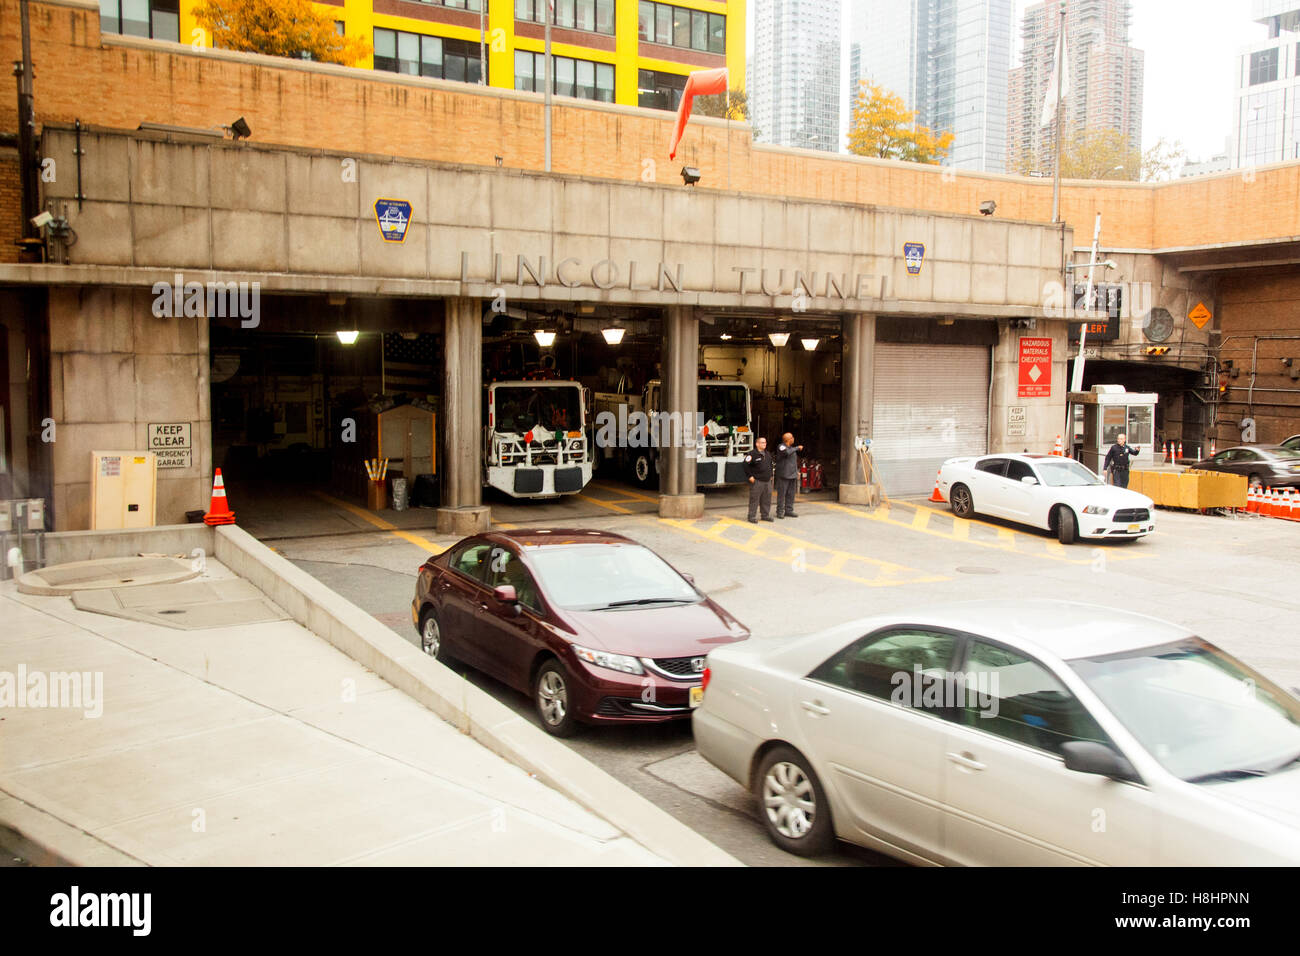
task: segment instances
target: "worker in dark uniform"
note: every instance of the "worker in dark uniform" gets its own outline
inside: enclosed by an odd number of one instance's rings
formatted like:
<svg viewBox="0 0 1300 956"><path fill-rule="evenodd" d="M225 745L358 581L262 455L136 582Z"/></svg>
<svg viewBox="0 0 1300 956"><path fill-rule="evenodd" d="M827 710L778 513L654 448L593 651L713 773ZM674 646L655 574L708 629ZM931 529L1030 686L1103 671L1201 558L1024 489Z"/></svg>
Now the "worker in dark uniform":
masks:
<svg viewBox="0 0 1300 956"><path fill-rule="evenodd" d="M1127 435L1122 433L1117 438L1117 442L1108 450L1104 464L1105 469L1111 470L1113 482L1116 486L1127 488L1129 478L1130 458L1139 455L1139 448L1127 445Z"/></svg>
<svg viewBox="0 0 1300 956"><path fill-rule="evenodd" d="M773 466L772 456L766 451L766 438L760 437L755 440L755 449L745 457L744 465L749 485L748 522L757 523L756 512L761 511L763 521L774 521L770 514L772 490Z"/></svg>
<svg viewBox="0 0 1300 956"><path fill-rule="evenodd" d="M799 478L798 455L803 449L803 445L794 445L794 436L790 433L785 433L782 437L782 441L775 453L775 484L777 496L776 518L797 517L793 509L796 491Z"/></svg>

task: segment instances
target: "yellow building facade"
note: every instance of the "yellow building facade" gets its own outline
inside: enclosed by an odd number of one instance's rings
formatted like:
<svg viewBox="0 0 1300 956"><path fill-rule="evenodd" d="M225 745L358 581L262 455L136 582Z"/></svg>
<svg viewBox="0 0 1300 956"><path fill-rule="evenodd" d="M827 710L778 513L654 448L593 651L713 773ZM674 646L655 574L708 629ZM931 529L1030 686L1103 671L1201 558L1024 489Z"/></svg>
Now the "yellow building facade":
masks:
<svg viewBox="0 0 1300 956"><path fill-rule="evenodd" d="M555 93L628 105L675 109L689 72L728 66L733 90L743 86L745 76L746 0L553 0L552 47ZM341 33L366 39L374 52L356 66L477 83L485 64L489 86L543 91L544 13L548 0L340 0L336 3L316 3L315 8L333 19ZM194 16L194 0L100 0L104 30L174 40L198 46L212 45Z"/></svg>

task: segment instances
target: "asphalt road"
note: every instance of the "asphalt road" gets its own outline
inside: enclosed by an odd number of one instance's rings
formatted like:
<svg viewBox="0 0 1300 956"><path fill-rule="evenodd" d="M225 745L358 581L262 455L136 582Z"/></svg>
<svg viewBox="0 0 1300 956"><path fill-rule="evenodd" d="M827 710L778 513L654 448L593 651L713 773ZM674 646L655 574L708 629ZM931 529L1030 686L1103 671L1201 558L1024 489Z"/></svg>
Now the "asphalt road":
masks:
<svg viewBox="0 0 1300 956"><path fill-rule="evenodd" d="M755 527L744 522L743 508L722 496L700 521L662 521L647 513L645 493L602 482L589 496L604 503L582 510L582 503L513 505L509 524L581 526L615 530L641 541L696 578L696 583L750 627L756 640L777 642L855 618L948 601L976 598L1054 597L1130 608L1185 624L1287 686L1300 686L1300 653L1294 645L1295 621L1300 610L1300 523L1159 511L1156 534L1140 541L1060 546L1051 536L998 521L960 522L941 505L902 503L874 510L841 506L829 500L800 502L798 519ZM747 793L695 755L688 722L668 726L591 729L569 742L574 749L746 863L757 865L804 865L769 844ZM428 552L448 545L406 514L403 531L384 530L355 515L340 531L338 515L283 524L268 544L413 642L409 611L416 569ZM466 677L521 714L535 720L527 697L471 671ZM844 846L814 865L891 864L875 854Z"/></svg>

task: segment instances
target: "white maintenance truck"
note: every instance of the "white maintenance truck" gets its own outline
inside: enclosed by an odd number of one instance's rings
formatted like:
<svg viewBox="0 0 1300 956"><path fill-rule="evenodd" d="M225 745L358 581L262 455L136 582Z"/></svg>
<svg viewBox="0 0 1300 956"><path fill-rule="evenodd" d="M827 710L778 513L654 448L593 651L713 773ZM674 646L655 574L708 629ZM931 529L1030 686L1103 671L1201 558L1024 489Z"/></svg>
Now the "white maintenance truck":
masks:
<svg viewBox="0 0 1300 956"><path fill-rule="evenodd" d="M662 448L675 434L695 432L696 487L713 487L745 483L744 458L752 450L754 440L749 386L742 382L718 379L699 379L697 387L698 414L696 423L672 424L660 418L661 383L657 380L650 381L640 396L623 393L596 393L593 405L598 414L608 413L616 418L620 440L616 443L604 443L597 450L600 466L614 466L629 472L639 485L648 486L657 482Z"/></svg>
<svg viewBox="0 0 1300 956"><path fill-rule="evenodd" d="M539 379L495 382L487 385L484 406L485 422L483 435L484 485L518 498L542 498L579 493L591 479L594 463L586 426L586 406L583 386L576 381Z"/></svg>

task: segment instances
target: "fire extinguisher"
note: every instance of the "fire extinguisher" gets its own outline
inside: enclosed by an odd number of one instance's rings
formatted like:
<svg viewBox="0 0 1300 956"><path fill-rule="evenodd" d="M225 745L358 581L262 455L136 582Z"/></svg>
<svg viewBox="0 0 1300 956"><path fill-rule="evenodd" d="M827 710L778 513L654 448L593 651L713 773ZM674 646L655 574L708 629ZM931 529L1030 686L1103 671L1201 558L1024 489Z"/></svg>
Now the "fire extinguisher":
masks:
<svg viewBox="0 0 1300 956"><path fill-rule="evenodd" d="M823 489L823 467L820 461L814 463L812 478L812 490L819 491Z"/></svg>
<svg viewBox="0 0 1300 956"><path fill-rule="evenodd" d="M808 463L806 459L800 462L799 470L800 478L800 489L805 492L809 490L809 480L810 480Z"/></svg>

